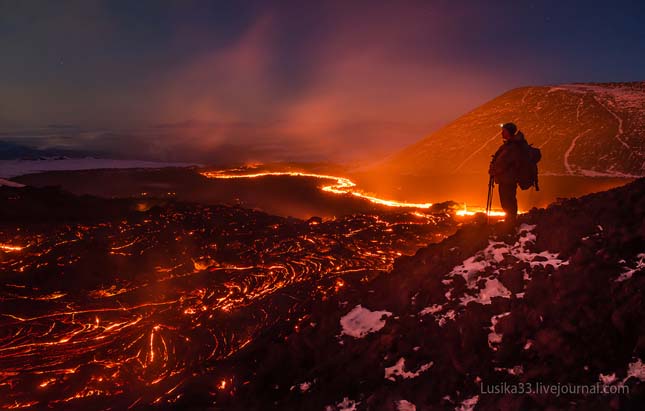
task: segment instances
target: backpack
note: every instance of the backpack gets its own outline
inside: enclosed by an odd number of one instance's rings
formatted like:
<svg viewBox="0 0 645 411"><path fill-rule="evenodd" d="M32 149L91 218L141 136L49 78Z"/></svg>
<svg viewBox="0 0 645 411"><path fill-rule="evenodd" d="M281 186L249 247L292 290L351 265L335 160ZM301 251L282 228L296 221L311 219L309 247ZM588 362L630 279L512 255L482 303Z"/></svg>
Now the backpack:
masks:
<svg viewBox="0 0 645 411"><path fill-rule="evenodd" d="M540 149L528 144L526 144L523 151L522 160L519 167L518 174L518 184L522 190L526 190L534 186L537 192L539 191L538 178L538 169L537 164L541 158L541 153Z"/></svg>

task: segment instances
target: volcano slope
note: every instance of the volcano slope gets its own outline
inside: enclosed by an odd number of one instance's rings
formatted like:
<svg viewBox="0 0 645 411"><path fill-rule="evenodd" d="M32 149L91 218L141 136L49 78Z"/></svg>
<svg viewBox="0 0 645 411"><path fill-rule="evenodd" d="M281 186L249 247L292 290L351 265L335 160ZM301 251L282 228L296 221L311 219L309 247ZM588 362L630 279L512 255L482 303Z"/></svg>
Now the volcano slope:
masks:
<svg viewBox="0 0 645 411"><path fill-rule="evenodd" d="M563 200L544 209L534 209L521 217L517 238L509 244L495 239L494 230L481 223L469 224L444 241L422 248L413 256L398 258L392 271L364 284L359 277L348 283L343 291L311 307L311 312L279 336L274 333L264 335L220 369L223 374L235 375L235 385L218 399L217 404L227 409L423 410L640 409L645 399L645 319L643 303L645 284L645 179L639 179L625 186L575 199ZM214 381L198 380L192 382L194 393L214 385ZM188 395L182 406L195 405L192 401ZM614 392L595 395L600 390Z"/></svg>
<svg viewBox="0 0 645 411"><path fill-rule="evenodd" d="M479 169L485 171L495 150L501 142L499 135L499 124L509 121L516 122L530 142L541 149L543 156L540 166L541 173L564 175L595 176L644 176L645 149L642 136L645 129L645 82L625 83L584 83L543 86L524 87L511 90L478 107L388 159L377 168L388 174L447 175L477 174Z"/></svg>

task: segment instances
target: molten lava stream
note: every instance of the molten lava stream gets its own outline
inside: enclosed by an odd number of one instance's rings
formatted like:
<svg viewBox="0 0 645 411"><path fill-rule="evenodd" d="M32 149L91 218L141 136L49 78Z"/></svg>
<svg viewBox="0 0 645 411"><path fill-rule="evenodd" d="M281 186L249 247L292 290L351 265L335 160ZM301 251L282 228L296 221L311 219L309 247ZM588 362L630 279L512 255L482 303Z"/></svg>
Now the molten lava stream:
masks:
<svg viewBox="0 0 645 411"><path fill-rule="evenodd" d="M329 185L324 185L320 187L322 191L338 194L347 194L362 198L376 204L391 207L414 208L419 208L426 209L431 207L433 203L415 203L401 202L393 200L387 200L366 194L360 191L354 189L357 185L347 178L329 175L300 172L265 172L245 174L228 173L225 171L218 171L216 172L202 172L201 174L208 178L225 179L248 178L255 178L269 176L285 176L308 177L316 178L324 180L332 180L336 183Z"/></svg>
<svg viewBox="0 0 645 411"><path fill-rule="evenodd" d="M335 184L319 186L322 191L341 195L350 195L367 200L372 203L388 207L419 209L428 209L434 204L430 203L414 203L383 199L370 195L366 194L361 191L356 189L356 183L347 178L329 175L303 172L285 171L272 171L249 173L230 172L235 170L220 170L216 171L201 172L202 175L208 178L219 179L226 179L259 178L269 176L282 176L309 177L324 180L334 180ZM474 215L478 213L486 213L486 209L479 207L471 207L469 210L464 204L464 209L456 211L456 215L461 217ZM490 210L487 215L495 217L501 217L505 216L505 212L498 210Z"/></svg>

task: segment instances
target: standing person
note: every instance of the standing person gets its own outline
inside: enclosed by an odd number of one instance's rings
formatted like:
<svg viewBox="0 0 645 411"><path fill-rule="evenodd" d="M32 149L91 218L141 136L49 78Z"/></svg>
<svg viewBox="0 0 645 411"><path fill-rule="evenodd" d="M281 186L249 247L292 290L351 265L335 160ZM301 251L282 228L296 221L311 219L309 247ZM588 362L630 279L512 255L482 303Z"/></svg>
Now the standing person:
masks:
<svg viewBox="0 0 645 411"><path fill-rule="evenodd" d="M489 168L489 174L499 186L499 195L502 208L506 214L505 220L507 229L509 233L514 232L517 216L518 209L516 196L517 186L520 176L520 168L522 164L524 155L528 146L523 133L519 131L514 123L506 123L502 125L501 134L503 142L494 155Z"/></svg>

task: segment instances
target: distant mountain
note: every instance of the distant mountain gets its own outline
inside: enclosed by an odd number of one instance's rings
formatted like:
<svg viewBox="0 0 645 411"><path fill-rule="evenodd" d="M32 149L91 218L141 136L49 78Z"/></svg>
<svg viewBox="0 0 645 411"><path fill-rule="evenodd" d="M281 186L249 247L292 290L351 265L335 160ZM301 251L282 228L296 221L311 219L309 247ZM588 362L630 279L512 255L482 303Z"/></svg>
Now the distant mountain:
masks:
<svg viewBox="0 0 645 411"><path fill-rule="evenodd" d="M103 170L104 169L133 169L150 168L157 169L169 167L189 167L196 164L190 163L182 163L160 162L140 160L131 160L111 159L87 157L83 158L70 158L62 156L54 157L41 157L37 159L0 160L0 178L12 178L25 175L53 171Z"/></svg>
<svg viewBox="0 0 645 411"><path fill-rule="evenodd" d="M6 141L0 141L0 160L13 160L20 159L37 160L42 158L63 157L78 157L97 156L99 153L87 151L64 149L60 148L40 149L24 145Z"/></svg>
<svg viewBox="0 0 645 411"><path fill-rule="evenodd" d="M492 154L500 144L500 123L512 121L516 123L533 145L541 148L543 156L540 166L541 173L552 174L594 176L645 176L645 82L625 83L569 84L554 86L517 88L509 91L466 114L434 133L382 162L376 168L402 174L431 175L485 173Z"/></svg>

